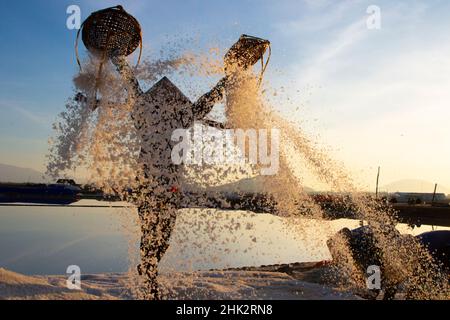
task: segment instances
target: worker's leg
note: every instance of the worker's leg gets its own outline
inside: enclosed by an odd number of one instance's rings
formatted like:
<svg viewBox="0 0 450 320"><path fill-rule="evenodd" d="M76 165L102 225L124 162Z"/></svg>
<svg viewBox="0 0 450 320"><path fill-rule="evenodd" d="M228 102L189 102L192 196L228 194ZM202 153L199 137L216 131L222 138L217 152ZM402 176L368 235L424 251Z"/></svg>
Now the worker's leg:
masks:
<svg viewBox="0 0 450 320"><path fill-rule="evenodd" d="M144 204L139 207L139 214L141 225L141 241L140 248L141 262L138 268L139 274L145 277L144 282L143 299L161 299L161 293L157 282L158 270L158 265L169 246L170 237L176 220L177 206L178 196L173 194L168 194L163 197L159 196L153 196L152 201L156 200L152 205Z"/></svg>
<svg viewBox="0 0 450 320"><path fill-rule="evenodd" d="M139 214L141 226L141 232L140 253L141 261L138 267L138 273L144 277L144 287L142 291L142 298L147 300L160 299L160 296L157 281L157 261L155 255L156 234L157 222L157 211L146 208L139 208Z"/></svg>

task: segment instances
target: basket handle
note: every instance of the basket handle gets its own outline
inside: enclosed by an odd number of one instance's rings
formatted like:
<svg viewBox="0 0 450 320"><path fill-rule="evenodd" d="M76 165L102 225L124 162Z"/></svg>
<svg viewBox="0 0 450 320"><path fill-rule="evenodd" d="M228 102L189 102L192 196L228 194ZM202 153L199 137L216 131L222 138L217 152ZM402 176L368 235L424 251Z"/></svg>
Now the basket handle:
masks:
<svg viewBox="0 0 450 320"><path fill-rule="evenodd" d="M140 40L139 45L140 49L139 50L139 54L137 62L135 67L137 67L139 64L141 59L143 48L143 42L142 29L140 32Z"/></svg>
<svg viewBox="0 0 450 320"><path fill-rule="evenodd" d="M76 60L79 67L80 71L82 71L81 63L80 62L78 48L79 36L82 28L83 28L85 21L83 21L83 22L78 30L75 43L75 48Z"/></svg>
<svg viewBox="0 0 450 320"><path fill-rule="evenodd" d="M269 42L268 47L268 54L267 59L264 63L264 52L261 56L261 70L260 77L258 81L258 88L261 84L263 79L263 76L265 72L267 67L270 60L271 54L271 46Z"/></svg>

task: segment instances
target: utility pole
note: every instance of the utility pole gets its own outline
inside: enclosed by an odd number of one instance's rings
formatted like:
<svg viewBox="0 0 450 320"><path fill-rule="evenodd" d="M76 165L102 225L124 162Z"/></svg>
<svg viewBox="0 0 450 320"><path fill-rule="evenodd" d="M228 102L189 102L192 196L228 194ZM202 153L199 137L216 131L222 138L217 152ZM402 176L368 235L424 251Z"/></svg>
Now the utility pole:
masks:
<svg viewBox="0 0 450 320"><path fill-rule="evenodd" d="M437 189L437 183L435 183L434 190L431 203L433 206L435 199L435 197Z"/></svg>
<svg viewBox="0 0 450 320"><path fill-rule="evenodd" d="M380 167L378 167L378 169L376 181L376 195L375 193L376 199L378 199L378 193L379 181L380 171Z"/></svg>

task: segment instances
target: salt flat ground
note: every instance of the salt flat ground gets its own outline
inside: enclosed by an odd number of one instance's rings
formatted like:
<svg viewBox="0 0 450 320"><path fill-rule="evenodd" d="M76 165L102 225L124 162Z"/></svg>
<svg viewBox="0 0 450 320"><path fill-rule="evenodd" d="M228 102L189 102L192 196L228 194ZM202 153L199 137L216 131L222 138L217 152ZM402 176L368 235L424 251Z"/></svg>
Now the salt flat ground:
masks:
<svg viewBox="0 0 450 320"><path fill-rule="evenodd" d="M192 273L169 273L160 275L160 282L162 286L168 293L167 298L172 299L273 299L277 300L290 299L358 299L354 296L319 284L297 280L285 273L260 271L229 270L227 271L203 271ZM127 278L126 274L120 273L115 273L88 275L82 276L82 290L69 290L66 285L66 276L27 276L0 268L0 299L56 299L61 300L78 299L134 299L128 293L126 284Z"/></svg>

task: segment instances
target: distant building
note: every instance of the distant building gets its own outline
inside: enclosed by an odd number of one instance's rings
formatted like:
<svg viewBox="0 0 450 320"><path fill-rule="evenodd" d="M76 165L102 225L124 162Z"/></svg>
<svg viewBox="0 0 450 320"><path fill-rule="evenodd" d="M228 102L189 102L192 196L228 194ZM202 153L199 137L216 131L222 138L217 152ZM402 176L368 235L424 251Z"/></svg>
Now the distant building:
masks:
<svg viewBox="0 0 450 320"><path fill-rule="evenodd" d="M405 192L396 192L389 195L390 202L399 203L421 204L422 203L431 203L433 200L433 193L425 193ZM444 193L436 193L434 197L434 203L448 203L449 200Z"/></svg>
<svg viewBox="0 0 450 320"><path fill-rule="evenodd" d="M63 184L75 186L80 186L74 181L76 180L70 179L58 179L56 183L59 184Z"/></svg>

